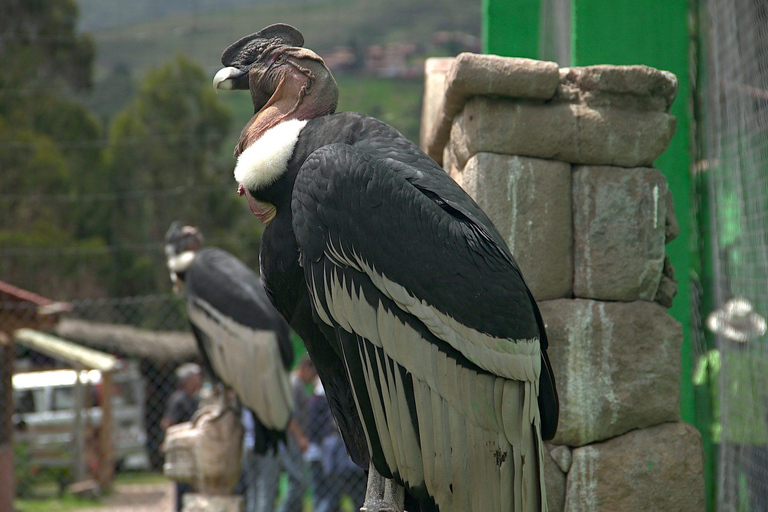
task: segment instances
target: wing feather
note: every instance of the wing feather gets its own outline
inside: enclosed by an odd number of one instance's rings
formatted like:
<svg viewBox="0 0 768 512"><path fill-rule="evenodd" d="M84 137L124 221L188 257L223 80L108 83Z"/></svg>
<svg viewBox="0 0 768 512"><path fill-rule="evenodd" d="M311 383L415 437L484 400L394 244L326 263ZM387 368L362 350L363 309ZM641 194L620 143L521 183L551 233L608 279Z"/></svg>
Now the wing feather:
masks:
<svg viewBox="0 0 768 512"><path fill-rule="evenodd" d="M207 341L207 357L213 370L223 383L232 388L245 406L252 410L262 424L270 430L285 430L292 413L293 405L287 373L279 362L281 357L277 341L277 334L270 330L255 330L237 323L198 297L190 297L188 307L190 320L198 330L204 333Z"/></svg>
<svg viewBox="0 0 768 512"><path fill-rule="evenodd" d="M293 199L294 229L301 251L301 260L317 317L336 331L377 471L392 475L411 489L430 498L442 512L532 510L544 502L538 456L540 417L536 399L541 368L541 352L535 307L515 265L486 257L495 250L492 236L475 236L485 229L473 229L377 159L344 145L331 145L317 151L306 160L296 180ZM487 316L506 311L502 327L489 329ZM460 315L451 309L456 302L465 308ZM446 301L440 299L446 292L460 297Z"/></svg>
<svg viewBox="0 0 768 512"><path fill-rule="evenodd" d="M216 378L233 389L243 404L253 411L260 423L267 429L281 431L286 428L293 409L287 370L293 360L293 351L289 337L289 327L270 303L257 275L229 253L215 248L208 248L199 252L186 274L187 306L190 322L204 352L204 359Z"/></svg>

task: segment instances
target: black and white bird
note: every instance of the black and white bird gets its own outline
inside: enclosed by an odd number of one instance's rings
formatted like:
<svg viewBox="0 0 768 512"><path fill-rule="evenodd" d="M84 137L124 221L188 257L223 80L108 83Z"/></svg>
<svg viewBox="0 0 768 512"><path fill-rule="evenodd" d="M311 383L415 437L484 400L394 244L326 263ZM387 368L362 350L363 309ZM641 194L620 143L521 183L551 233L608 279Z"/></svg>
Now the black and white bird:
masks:
<svg viewBox="0 0 768 512"><path fill-rule="evenodd" d="M165 248L167 263L175 289L184 284L189 321L207 373L235 392L241 404L253 412L256 420L257 436L256 452L263 452L284 436L293 411L293 403L289 382L289 372L293 359L293 350L289 335L289 326L269 300L258 276L232 254L217 248L202 246L202 236L197 228L174 222L165 236Z"/></svg>
<svg viewBox="0 0 768 512"><path fill-rule="evenodd" d="M303 36L292 26L277 24L234 42L222 55L223 68L214 77L215 89L249 89L256 113L242 131L236 150L235 178L255 214L266 224L261 245L261 274L271 300L304 341L320 377L351 458L361 465L369 465L369 481L364 510L403 510L403 485L422 510L469 512L546 510L543 476L543 440L554 436L558 419L558 399L546 352L547 341L540 313L505 242L483 211L438 165L393 128L379 120L356 113L336 113L338 85L319 55L303 47Z"/></svg>

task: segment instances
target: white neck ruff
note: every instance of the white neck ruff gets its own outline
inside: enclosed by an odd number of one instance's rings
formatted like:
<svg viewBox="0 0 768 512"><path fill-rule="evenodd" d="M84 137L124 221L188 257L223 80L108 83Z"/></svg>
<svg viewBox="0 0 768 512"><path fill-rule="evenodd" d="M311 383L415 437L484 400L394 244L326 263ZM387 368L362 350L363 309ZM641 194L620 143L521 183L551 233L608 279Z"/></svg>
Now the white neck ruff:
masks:
<svg viewBox="0 0 768 512"><path fill-rule="evenodd" d="M249 190L260 190L274 183L287 169L287 164L293 153L294 148L300 133L308 121L294 119L282 122L269 129L258 139L239 155L234 172L235 180Z"/></svg>
<svg viewBox="0 0 768 512"><path fill-rule="evenodd" d="M168 258L167 263L168 269L172 272L177 274L182 273L189 269L195 257L195 251L185 251L179 254Z"/></svg>

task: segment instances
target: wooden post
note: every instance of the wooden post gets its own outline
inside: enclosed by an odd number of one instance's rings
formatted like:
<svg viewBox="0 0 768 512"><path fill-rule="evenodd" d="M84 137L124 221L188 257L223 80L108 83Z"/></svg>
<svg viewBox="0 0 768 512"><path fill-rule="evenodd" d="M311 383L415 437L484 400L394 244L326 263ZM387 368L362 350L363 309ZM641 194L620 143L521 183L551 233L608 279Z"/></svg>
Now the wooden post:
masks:
<svg viewBox="0 0 768 512"><path fill-rule="evenodd" d="M77 376L74 387L75 409L75 413L73 425L74 454L73 461L73 470L76 483L82 481L85 477L85 449L83 431L84 387L81 381L81 371L77 371Z"/></svg>
<svg viewBox="0 0 768 512"><path fill-rule="evenodd" d="M99 433L99 441L100 463L98 481L100 487L105 488L110 486L114 476L113 419L112 401L113 387L112 372L118 369L120 363L114 356L95 350L80 346L57 337L30 329L19 329L14 332L16 341L36 351L69 363L76 368L96 369L102 372L102 391L101 404L102 418Z"/></svg>
<svg viewBox="0 0 768 512"><path fill-rule="evenodd" d="M113 393L113 380L111 372L102 372L102 389L101 404L102 417L99 432L100 453L99 476L98 480L99 486L103 489L110 487L114 476L113 415L112 401Z"/></svg>
<svg viewBox="0 0 768 512"><path fill-rule="evenodd" d="M13 425L12 418L13 410L12 385L13 363L13 344L6 334L0 331L0 510L13 510L14 492L13 467L14 463L13 440Z"/></svg>

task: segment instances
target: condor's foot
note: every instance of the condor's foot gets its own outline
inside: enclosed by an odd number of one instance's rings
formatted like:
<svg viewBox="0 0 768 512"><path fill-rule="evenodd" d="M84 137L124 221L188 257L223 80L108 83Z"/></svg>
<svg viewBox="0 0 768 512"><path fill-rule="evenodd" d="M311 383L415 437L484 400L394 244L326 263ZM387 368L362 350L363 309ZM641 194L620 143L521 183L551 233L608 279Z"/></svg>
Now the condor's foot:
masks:
<svg viewBox="0 0 768 512"><path fill-rule="evenodd" d="M369 464L369 470L365 500L359 512L404 512L404 488L391 479L386 479L377 472L372 462Z"/></svg>

